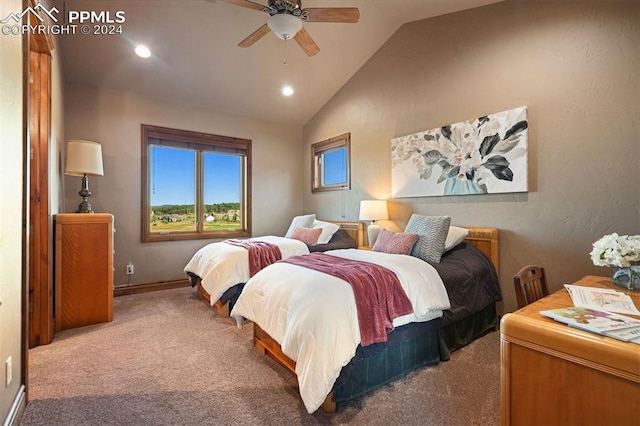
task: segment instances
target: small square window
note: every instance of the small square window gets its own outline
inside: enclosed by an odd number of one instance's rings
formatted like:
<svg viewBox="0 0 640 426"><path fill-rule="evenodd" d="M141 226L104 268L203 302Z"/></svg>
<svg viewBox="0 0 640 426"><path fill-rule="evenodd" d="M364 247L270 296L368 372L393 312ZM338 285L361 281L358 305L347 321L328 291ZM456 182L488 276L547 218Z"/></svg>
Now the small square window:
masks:
<svg viewBox="0 0 640 426"><path fill-rule="evenodd" d="M312 192L317 192L333 190L350 189L350 132L312 145Z"/></svg>

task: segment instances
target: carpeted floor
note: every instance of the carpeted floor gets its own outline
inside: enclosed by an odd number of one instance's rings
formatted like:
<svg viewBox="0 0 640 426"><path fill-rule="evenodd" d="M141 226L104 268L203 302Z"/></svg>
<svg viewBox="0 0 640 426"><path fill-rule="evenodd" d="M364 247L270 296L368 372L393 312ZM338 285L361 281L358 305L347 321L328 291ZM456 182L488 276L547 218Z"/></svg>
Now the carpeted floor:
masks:
<svg viewBox="0 0 640 426"><path fill-rule="evenodd" d="M58 332L52 344L29 350L29 401L21 425L286 425L343 424L366 425L497 425L500 421L499 335L495 331L453 354L450 361L421 369L360 399L339 406L336 414L307 413L297 391L295 377L274 361L252 348L252 326L239 330L232 319L220 317L188 287L172 290L118 297L114 301L114 322Z"/></svg>

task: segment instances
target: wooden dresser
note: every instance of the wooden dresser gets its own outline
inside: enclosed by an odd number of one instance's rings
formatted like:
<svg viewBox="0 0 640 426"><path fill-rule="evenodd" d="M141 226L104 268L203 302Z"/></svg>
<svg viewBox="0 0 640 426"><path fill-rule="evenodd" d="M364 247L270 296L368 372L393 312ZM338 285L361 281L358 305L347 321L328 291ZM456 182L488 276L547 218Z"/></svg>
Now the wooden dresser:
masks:
<svg viewBox="0 0 640 426"><path fill-rule="evenodd" d="M574 306L565 288L502 318L501 323L501 357L502 425L640 425L640 345L624 342L573 328L540 315L541 310ZM630 295L640 310L640 292L631 292L614 286L608 277L586 276L574 284L591 287L612 288Z"/></svg>
<svg viewBox="0 0 640 426"><path fill-rule="evenodd" d="M55 219L55 317L56 331L93 324L112 321L113 317L113 231L113 218L112 214L98 213L91 214L73 213L71 214L56 214Z"/></svg>

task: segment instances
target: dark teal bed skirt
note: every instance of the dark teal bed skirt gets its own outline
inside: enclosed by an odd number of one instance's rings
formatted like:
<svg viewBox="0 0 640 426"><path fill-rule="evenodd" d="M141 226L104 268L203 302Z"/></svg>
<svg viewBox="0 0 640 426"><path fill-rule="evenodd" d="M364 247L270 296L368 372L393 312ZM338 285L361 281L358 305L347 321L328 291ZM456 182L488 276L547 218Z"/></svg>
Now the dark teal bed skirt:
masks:
<svg viewBox="0 0 640 426"><path fill-rule="evenodd" d="M450 351L454 351L466 345L489 332L496 330L499 322L496 310L495 304L491 304L478 312L460 321L448 325L444 325L441 331L441 336L445 345Z"/></svg>
<svg viewBox="0 0 640 426"><path fill-rule="evenodd" d="M448 361L450 353L462 347L485 334L496 329L498 322L494 303L482 310L456 323L443 326L440 318L426 323L414 323L394 330L389 336L389 342L365 347L359 347L354 358L342 371L334 386L334 399L336 403L348 401L370 392L420 367L437 364L441 361Z"/></svg>

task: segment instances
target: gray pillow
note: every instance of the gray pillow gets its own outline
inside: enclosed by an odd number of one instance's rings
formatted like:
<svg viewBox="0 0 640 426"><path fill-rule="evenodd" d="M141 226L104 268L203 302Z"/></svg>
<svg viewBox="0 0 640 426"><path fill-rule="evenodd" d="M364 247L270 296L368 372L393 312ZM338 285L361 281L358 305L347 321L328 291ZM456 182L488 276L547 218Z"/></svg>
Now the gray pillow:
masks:
<svg viewBox="0 0 640 426"><path fill-rule="evenodd" d="M412 250L411 255L428 262L439 263L444 251L444 247L450 225L451 218L447 216L426 216L413 214L406 225L405 232L418 234L419 237Z"/></svg>

